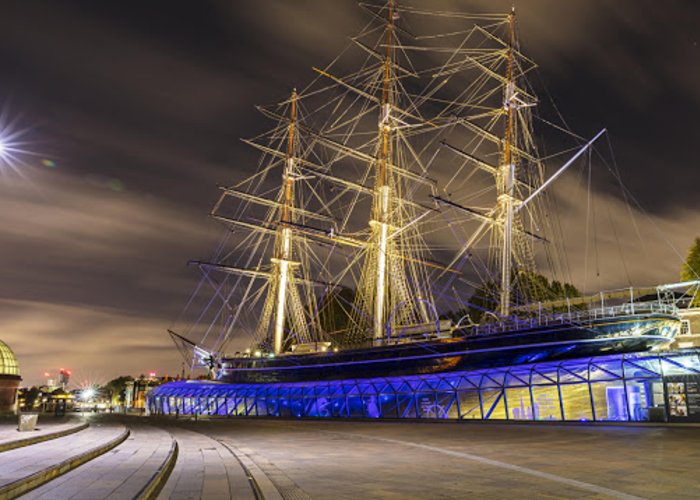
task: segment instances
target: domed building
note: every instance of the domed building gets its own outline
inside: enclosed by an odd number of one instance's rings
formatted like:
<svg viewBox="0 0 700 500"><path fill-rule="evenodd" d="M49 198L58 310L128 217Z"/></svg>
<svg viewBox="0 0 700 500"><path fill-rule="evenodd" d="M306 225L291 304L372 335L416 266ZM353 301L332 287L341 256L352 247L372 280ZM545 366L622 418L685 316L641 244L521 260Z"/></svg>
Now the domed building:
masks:
<svg viewBox="0 0 700 500"><path fill-rule="evenodd" d="M21 380L18 363L14 354L11 350L4 342L0 341L0 414L14 412L15 408L18 388Z"/></svg>

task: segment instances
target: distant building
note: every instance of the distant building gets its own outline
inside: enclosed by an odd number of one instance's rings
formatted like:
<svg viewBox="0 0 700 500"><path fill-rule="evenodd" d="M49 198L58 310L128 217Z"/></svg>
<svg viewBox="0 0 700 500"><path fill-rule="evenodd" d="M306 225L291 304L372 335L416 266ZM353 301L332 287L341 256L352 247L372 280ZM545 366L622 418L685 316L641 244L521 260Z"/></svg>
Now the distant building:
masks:
<svg viewBox="0 0 700 500"><path fill-rule="evenodd" d="M11 350L4 342L0 341L0 413L16 413L17 393L21 379L17 360L14 354Z"/></svg>
<svg viewBox="0 0 700 500"><path fill-rule="evenodd" d="M700 307L694 307L680 310L681 324L681 329L670 348L677 349L695 348L700 347Z"/></svg>
<svg viewBox="0 0 700 500"><path fill-rule="evenodd" d="M150 373L148 377L142 376L132 381L126 382L125 401L125 408L144 409L146 408L146 402L148 393L154 388L170 380L168 376L157 378L154 373Z"/></svg>

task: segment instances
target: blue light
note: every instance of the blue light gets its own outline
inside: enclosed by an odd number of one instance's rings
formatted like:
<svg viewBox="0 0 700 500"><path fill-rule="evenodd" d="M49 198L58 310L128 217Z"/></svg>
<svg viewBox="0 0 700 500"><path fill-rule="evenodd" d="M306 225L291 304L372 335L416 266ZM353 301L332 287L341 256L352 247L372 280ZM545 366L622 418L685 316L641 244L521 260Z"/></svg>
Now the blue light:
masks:
<svg viewBox="0 0 700 500"><path fill-rule="evenodd" d="M181 415L198 411L202 414L222 414L223 402L227 401L229 415L333 418L418 418L422 416L457 419L468 418L539 420L561 420L562 408L566 408L564 419L585 423L591 421L643 421L649 419L649 409L652 405L651 384L663 385L662 365L673 365L673 375L696 375L693 366L700 366L700 348L681 352L633 353L469 371L367 379L265 384L230 384L206 381L178 381L158 386L148 396L148 407L155 413L174 413L178 407ZM563 388L572 386L579 387L575 396ZM207 398L208 403L199 408L196 398Z"/></svg>

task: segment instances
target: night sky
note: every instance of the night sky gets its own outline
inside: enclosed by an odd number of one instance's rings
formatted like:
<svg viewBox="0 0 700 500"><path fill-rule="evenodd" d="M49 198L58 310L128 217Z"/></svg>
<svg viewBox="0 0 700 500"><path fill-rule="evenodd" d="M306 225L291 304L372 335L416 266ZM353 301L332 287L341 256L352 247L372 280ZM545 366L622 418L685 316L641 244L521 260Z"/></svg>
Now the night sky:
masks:
<svg viewBox="0 0 700 500"><path fill-rule="evenodd" d="M71 367L79 384L85 380L104 382L119 374L178 373L182 363L166 332L198 279L196 270L187 268L187 260L208 257L223 229L205 216L218 196L217 185L232 183L255 164L256 154L238 139L255 136L271 125L252 106L281 100L314 77L311 67L326 65L369 19L352 0L242 0L238 1L70 2L0 2L0 99L4 127L22 132L19 139L30 152L16 169L2 167L0 183L0 336L17 354L25 384L41 383L43 372ZM612 272L590 286L646 285L677 280L682 257L700 230L698 147L700 106L700 3L691 1L611 0L517 0L516 4L521 48L540 65L534 86L551 94L573 130L586 138L607 126L624 182L649 215L634 210L645 237L627 246L625 277L621 274L618 257L606 256L614 245L601 245L601 261L609 260ZM413 4L441 10L508 12L511 1L444 0ZM626 210L610 185L597 182L595 195L615 211ZM631 241L632 229L619 226L619 239Z"/></svg>

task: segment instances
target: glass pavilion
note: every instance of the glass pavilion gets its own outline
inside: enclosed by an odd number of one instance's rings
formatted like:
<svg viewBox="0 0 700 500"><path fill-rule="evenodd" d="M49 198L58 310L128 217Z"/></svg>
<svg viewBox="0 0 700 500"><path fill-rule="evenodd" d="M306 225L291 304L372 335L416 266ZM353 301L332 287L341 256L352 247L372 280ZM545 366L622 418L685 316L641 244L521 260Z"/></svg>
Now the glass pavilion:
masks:
<svg viewBox="0 0 700 500"><path fill-rule="evenodd" d="M657 353L633 353L461 372L380 378L273 384L228 384L210 381L177 381L159 386L148 395L148 409L153 414L327 418L443 419L589 421L691 421L700 418L697 389L700 385L700 349Z"/></svg>

